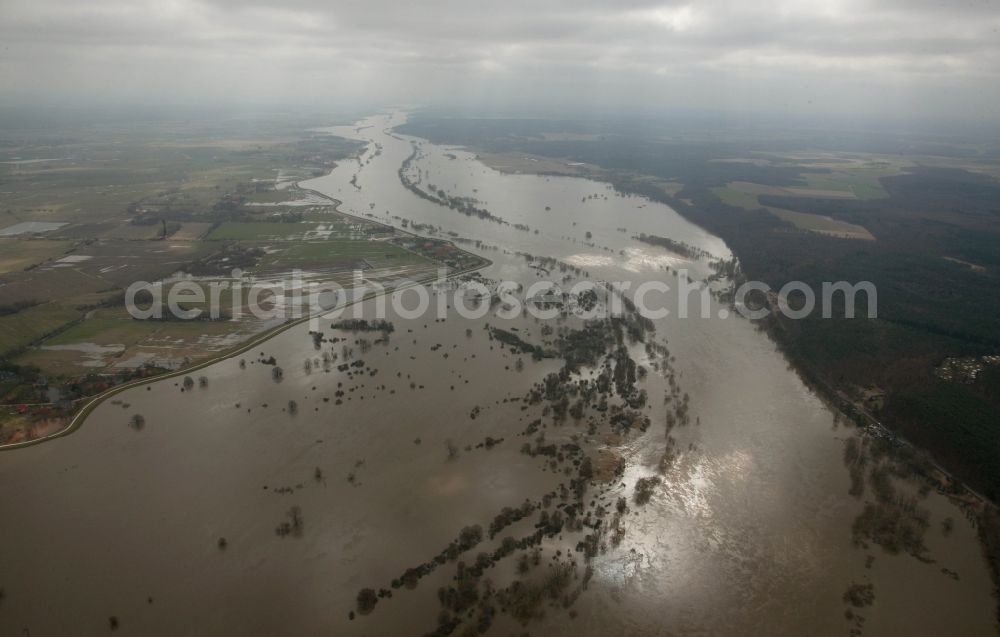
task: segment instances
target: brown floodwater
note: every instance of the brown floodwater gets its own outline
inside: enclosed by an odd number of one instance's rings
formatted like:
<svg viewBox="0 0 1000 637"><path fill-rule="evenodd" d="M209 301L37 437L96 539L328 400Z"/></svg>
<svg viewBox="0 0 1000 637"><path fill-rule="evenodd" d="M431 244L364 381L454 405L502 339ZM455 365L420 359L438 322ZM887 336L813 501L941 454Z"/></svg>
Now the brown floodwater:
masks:
<svg viewBox="0 0 1000 637"><path fill-rule="evenodd" d="M531 318L399 318L389 310L395 329L386 342L363 347L353 340L375 336L339 333L320 320L325 336L345 338L369 373L339 372L344 342L315 349L306 324L283 332L253 351L202 370L208 385L183 391L180 379L168 379L126 391L98 407L79 431L67 437L1 455L0 635L95 635L109 632L109 616L119 619L118 635L423 635L437 624L437 590L455 570L447 566L378 604L372 615L349 619L360 587L378 588L441 551L465 524L488 525L500 509L543 496L568 478L520 452L519 434L538 413L513 401L561 363L516 356L487 337L486 323L513 328L528 342L541 342L543 324ZM807 389L767 337L739 317L720 318L713 299L709 318L657 319L656 339L668 341L677 381L690 398L692 424L673 430L680 453L646 506L631 506L623 542L595 558L593 579L571 610L553 607L526 629L501 616L492 634L777 635L844 635L857 624L845 618L844 592L853 584L873 584L876 601L860 610L865 635L995 634L993 589L972 525L955 505L933 492L921 503L931 515L926 560L853 545L851 527L865 500L849 496L850 478L843 462L845 440L856 435ZM583 267L592 281L675 281L669 269L687 268L697 280L711 274L707 258L689 261L633 239L640 233L671 237L724 259L732 256L722 241L687 222L666 206L618 194L606 184L575 178L501 174L479 163L471 153L389 133L406 116L390 112L330 132L371 142L361 161L344 161L331 174L302 184L343 201L341 210L400 225L404 219L481 243L462 245L494 261L482 275L529 284L541 278L519 251ZM630 493L637 478L654 475L665 444L666 378L652 371L644 382L653 426L622 441L625 473L600 494L607 501ZM508 225L465 215L415 196L401 185L397 172L416 143L421 148L410 174L453 195L472 197ZM582 440L586 433L568 423L545 431L549 441ZM293 506L301 510L301 534L276 535ZM575 544L569 537L545 541L546 556ZM280 383L260 360L271 355L285 371ZM513 577L513 566L502 562L491 576L501 583ZM488 436L505 441L490 450L474 447ZM128 426L134 412L146 417L141 431ZM340 357L325 372L322 352ZM648 364L642 346L634 346L633 358ZM941 522L950 516L955 530L942 534ZM365 301L360 310L369 317L376 301ZM448 441L460 451L448 459Z"/></svg>

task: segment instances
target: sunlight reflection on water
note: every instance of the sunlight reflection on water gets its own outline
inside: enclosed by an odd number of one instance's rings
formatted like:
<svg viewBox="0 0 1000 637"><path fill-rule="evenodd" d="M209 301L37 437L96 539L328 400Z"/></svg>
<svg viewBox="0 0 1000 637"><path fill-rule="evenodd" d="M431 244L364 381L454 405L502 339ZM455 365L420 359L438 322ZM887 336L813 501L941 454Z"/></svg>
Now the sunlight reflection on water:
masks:
<svg viewBox="0 0 1000 637"><path fill-rule="evenodd" d="M584 268L609 267L617 267L628 272L636 273L646 270L661 270L666 267L677 267L690 261L679 256L652 252L642 248L632 247L624 249L624 255L611 256L606 254L594 254L584 253L571 255L565 258L566 262L574 266Z"/></svg>

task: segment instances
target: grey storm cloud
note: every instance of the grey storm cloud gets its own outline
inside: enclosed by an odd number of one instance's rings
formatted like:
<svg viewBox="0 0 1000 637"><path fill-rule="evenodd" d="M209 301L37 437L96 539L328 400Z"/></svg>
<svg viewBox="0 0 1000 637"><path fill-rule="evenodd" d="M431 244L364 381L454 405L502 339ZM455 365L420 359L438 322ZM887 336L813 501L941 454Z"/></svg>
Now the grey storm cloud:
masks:
<svg viewBox="0 0 1000 637"><path fill-rule="evenodd" d="M503 1L295 0L280 2L225 0L0 0L0 78L9 96L62 98L73 96L287 99L291 95L305 100L348 99L439 101L463 98L491 100L535 99L548 102L644 100L671 106L718 107L737 99L758 108L777 103L801 108L820 101L833 111L847 106L865 111L864 97L877 88L880 98L868 110L900 108L988 116L1000 90L1000 1L858 0L752 2L733 0L515 0Z"/></svg>

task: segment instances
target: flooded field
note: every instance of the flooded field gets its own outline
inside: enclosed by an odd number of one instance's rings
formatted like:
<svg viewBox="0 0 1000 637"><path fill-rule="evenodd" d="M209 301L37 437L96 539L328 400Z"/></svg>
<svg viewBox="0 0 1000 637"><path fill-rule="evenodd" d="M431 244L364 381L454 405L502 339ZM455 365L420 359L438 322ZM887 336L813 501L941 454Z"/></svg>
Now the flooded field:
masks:
<svg viewBox="0 0 1000 637"><path fill-rule="evenodd" d="M281 333L255 350L199 371L197 382L173 378L129 390L100 405L74 435L0 455L0 498L5 542L0 550L0 635L128 634L132 635L333 635L474 634L481 626L496 634L829 634L994 635L992 587L972 524L958 507L934 491L917 494L897 526L919 519L919 538L898 547L859 523L875 501L901 500L920 487L898 476L876 478L858 494L856 458L873 467L892 465L807 389L765 335L712 298L705 317L678 318L676 298L662 297L671 314L650 324L589 324L573 317L539 321L530 316L464 318L455 311L408 320L388 309L392 331L338 329L333 318L320 319L318 336L305 324ZM302 186L341 200L341 211L450 240L493 261L479 273L483 281L631 282L664 281L675 287L678 268L700 281L713 276L712 262L732 258L724 244L662 205L619 194L605 184L577 178L501 174L466 152L391 133L405 116L393 112L329 132L369 143L365 154ZM687 247L687 256L636 239L642 234L666 237ZM568 341L602 350L578 357ZM440 288L431 301L454 302L450 289ZM377 299L351 309L371 318Z"/></svg>

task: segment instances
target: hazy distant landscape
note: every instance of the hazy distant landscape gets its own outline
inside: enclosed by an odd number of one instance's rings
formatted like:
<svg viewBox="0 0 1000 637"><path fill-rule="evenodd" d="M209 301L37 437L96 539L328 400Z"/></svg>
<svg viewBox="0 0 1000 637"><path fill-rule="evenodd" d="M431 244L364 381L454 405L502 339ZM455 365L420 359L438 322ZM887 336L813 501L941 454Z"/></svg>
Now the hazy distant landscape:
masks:
<svg viewBox="0 0 1000 637"><path fill-rule="evenodd" d="M771 6L732 2L520 3L249 3L191 0L168 5L13 0L1 6L0 117L0 495L5 543L0 552L0 635L427 635L996 635L1000 627L1000 224L1000 49L996 8L868 0Z"/></svg>

